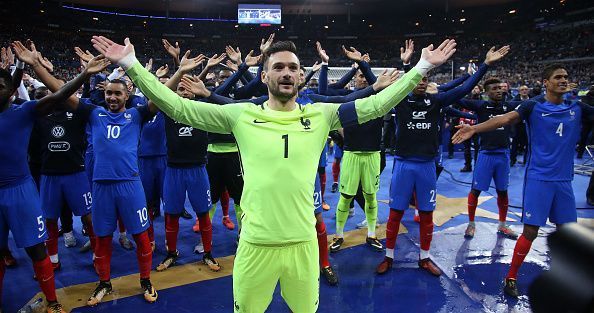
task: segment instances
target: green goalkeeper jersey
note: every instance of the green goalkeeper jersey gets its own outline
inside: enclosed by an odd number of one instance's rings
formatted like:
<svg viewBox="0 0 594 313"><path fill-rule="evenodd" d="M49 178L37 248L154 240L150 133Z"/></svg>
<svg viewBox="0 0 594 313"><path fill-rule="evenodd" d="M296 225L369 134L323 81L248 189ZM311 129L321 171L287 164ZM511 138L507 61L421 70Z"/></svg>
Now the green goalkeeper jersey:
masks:
<svg viewBox="0 0 594 313"><path fill-rule="evenodd" d="M241 239L255 244L272 245L283 245L316 239L313 197L316 172L320 155L330 130L365 122L384 115L410 92L422 78L421 74L414 68L394 83L376 95L343 104L317 103L310 105L297 105L293 111L279 111L270 109L267 104L239 103L220 105L184 99L161 83L139 63L135 62L127 71L134 84L162 111L174 120L208 132L234 134L240 152L244 175L244 186L241 204L244 213Z"/></svg>

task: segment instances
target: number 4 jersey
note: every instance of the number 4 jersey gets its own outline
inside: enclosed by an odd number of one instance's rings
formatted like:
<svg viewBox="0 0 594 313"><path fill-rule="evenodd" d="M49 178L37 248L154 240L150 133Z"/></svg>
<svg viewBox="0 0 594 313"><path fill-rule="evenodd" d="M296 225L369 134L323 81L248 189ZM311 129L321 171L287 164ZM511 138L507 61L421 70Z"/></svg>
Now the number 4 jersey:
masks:
<svg viewBox="0 0 594 313"><path fill-rule="evenodd" d="M566 101L560 104L554 104L547 101L542 96L530 101L525 102L516 109L522 119L526 121L526 125L529 141L529 146L526 173L526 178L544 181L569 181L573 179L573 171L575 146L579 138L583 113L590 116L589 112L583 112L581 103Z"/></svg>

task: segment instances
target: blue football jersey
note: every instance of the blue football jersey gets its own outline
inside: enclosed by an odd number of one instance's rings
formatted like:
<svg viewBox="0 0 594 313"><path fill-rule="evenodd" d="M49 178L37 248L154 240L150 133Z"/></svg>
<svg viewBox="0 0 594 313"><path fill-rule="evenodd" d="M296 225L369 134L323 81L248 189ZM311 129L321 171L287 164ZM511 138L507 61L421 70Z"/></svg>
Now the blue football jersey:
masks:
<svg viewBox="0 0 594 313"><path fill-rule="evenodd" d="M137 153L141 130L142 123L150 114L147 106L142 106L130 109L120 113L113 113L106 110L106 108L93 106L94 108L90 114L89 120L92 136L92 142L95 160L93 174L93 181L118 180L139 180L138 157ZM81 105L91 105L81 103Z"/></svg>
<svg viewBox="0 0 594 313"><path fill-rule="evenodd" d="M6 110L0 113L0 188L6 186L19 182L31 175L28 165L27 160L28 145L35 120L35 108L37 100L24 102L20 105L10 104Z"/></svg>
<svg viewBox="0 0 594 313"><path fill-rule="evenodd" d="M545 181L569 181L573 179L575 146L579 138L580 134L583 111L580 103L567 101L560 104L554 104L547 101L543 97L539 97L534 100L525 102L516 109L525 122L529 141L528 156L526 164L526 178Z"/></svg>
<svg viewBox="0 0 594 313"><path fill-rule="evenodd" d="M165 120L162 112L158 112L153 118L146 121L142 128L138 153L138 157L146 157L163 156L167 155L165 124Z"/></svg>

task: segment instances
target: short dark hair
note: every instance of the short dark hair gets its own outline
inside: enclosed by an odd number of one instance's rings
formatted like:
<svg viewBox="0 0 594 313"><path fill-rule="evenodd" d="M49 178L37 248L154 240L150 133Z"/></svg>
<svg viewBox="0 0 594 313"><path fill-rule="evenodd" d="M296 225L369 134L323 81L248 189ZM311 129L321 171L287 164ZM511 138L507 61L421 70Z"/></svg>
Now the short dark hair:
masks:
<svg viewBox="0 0 594 313"><path fill-rule="evenodd" d="M49 90L48 88L44 86L41 86L34 90L34 97L37 101L38 100L44 97L49 94Z"/></svg>
<svg viewBox="0 0 594 313"><path fill-rule="evenodd" d="M0 79L4 80L7 88L14 91L14 84L12 78L12 76L10 72L4 69L0 68Z"/></svg>
<svg viewBox="0 0 594 313"><path fill-rule="evenodd" d="M486 91L488 90L488 86L495 84L500 84L502 81L500 79L493 77L486 80L483 85L484 90Z"/></svg>
<svg viewBox="0 0 594 313"><path fill-rule="evenodd" d="M542 78L548 80L552 76L553 72L559 69L566 69L565 66L559 63L555 63L548 65L543 69L542 74Z"/></svg>
<svg viewBox="0 0 594 313"><path fill-rule="evenodd" d="M264 69L266 70L267 68L267 64L268 60L272 54L285 51L291 52L297 55L297 49L295 44L291 41L280 41L273 43L263 54L263 61L262 59Z"/></svg>
<svg viewBox="0 0 594 313"><path fill-rule="evenodd" d="M123 85L124 89L127 91L128 89L127 82L123 80L119 79L113 79L108 82L108 84L119 84Z"/></svg>

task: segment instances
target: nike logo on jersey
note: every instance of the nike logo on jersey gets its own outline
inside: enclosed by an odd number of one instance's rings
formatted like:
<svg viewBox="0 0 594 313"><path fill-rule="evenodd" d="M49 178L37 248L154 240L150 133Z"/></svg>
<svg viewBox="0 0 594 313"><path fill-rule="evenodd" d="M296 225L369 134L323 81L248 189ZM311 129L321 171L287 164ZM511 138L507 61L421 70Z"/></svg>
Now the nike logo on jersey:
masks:
<svg viewBox="0 0 594 313"><path fill-rule="evenodd" d="M45 230L42 234L38 235L38 238L42 238L46 233Z"/></svg>
<svg viewBox="0 0 594 313"><path fill-rule="evenodd" d="M101 113L99 113L98 116L102 117L106 117L108 115Z"/></svg>
<svg viewBox="0 0 594 313"><path fill-rule="evenodd" d="M267 123L267 121L262 121L255 119L254 119L253 123Z"/></svg>
<svg viewBox="0 0 594 313"><path fill-rule="evenodd" d="M543 117L548 116L554 114L552 113L542 113L542 115Z"/></svg>
<svg viewBox="0 0 594 313"><path fill-rule="evenodd" d="M141 227L145 227L148 223L148 221L147 221L143 223L142 223Z"/></svg>

